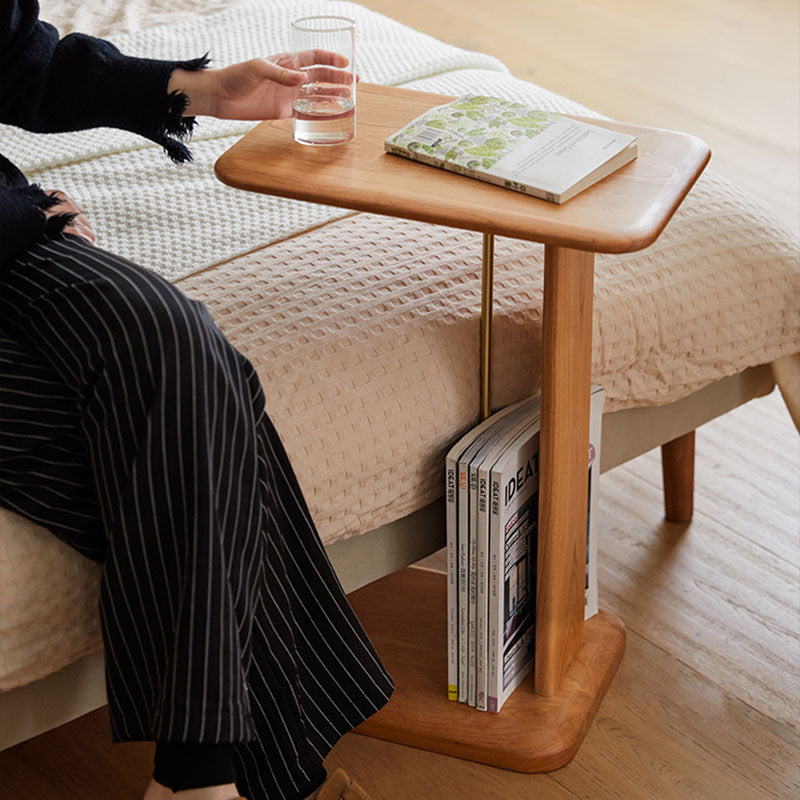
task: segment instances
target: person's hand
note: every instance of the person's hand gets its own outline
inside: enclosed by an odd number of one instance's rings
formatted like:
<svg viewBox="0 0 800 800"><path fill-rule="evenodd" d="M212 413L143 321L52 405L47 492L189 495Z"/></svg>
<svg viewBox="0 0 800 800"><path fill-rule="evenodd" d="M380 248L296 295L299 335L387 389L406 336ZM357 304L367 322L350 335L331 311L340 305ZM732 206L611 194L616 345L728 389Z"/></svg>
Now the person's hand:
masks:
<svg viewBox="0 0 800 800"><path fill-rule="evenodd" d="M64 232L74 234L80 236L93 244L95 243L95 234L88 219L85 215L84 210L81 206L62 191L55 190L51 191L46 191L46 194L59 198L59 203L44 211L46 218L59 214L68 214L75 213L76 215L70 223L62 229Z"/></svg>
<svg viewBox="0 0 800 800"><path fill-rule="evenodd" d="M204 114L226 119L251 120L279 119L291 116L293 100L299 95L301 86L308 81L347 84L352 80L352 74L341 70L349 64L344 56L328 51L313 50L297 53L282 53L263 59L253 59L216 70L187 71L180 69L174 70L169 80L168 91L183 90L191 100L183 114L188 115ZM342 85L342 94L348 90ZM304 69L313 65L313 70Z"/></svg>

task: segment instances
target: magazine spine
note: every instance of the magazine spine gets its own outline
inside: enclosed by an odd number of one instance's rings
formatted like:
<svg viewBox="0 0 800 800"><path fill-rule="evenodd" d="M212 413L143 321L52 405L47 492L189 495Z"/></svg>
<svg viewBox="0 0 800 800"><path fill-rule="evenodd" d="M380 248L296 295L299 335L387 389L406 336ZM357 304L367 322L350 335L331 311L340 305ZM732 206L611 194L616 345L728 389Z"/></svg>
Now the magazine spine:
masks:
<svg viewBox="0 0 800 800"><path fill-rule="evenodd" d="M476 458L469 464L469 494L468 541L469 570L468 597L468 704L476 708L477 650L477 606L478 572L478 472L476 461L480 455L476 453Z"/></svg>
<svg viewBox="0 0 800 800"><path fill-rule="evenodd" d="M468 698L468 641L467 636L468 622L467 571L468 565L467 538L466 534L468 519L468 474L467 463L459 459L457 470L458 521L457 546L458 598L458 701L466 703Z"/></svg>
<svg viewBox="0 0 800 800"><path fill-rule="evenodd" d="M516 637L516 646L507 651L505 642L506 598L507 539L512 519L532 496L538 497L538 465L531 480L513 503L504 496L504 487L514 480L520 467L537 458L539 442L540 418L538 412L517 435L492 467L489 478L490 492L490 521L489 548L491 555L490 598L487 697L487 711L499 712L508 696L532 669L532 634L535 624L535 571L530 560L526 559L527 570L526 583L526 601L529 610L527 623L512 638ZM525 538L536 537L538 502L533 500L533 511L528 520ZM513 668L513 678L507 686L505 672L507 657Z"/></svg>
<svg viewBox="0 0 800 800"><path fill-rule="evenodd" d="M488 546L488 506L489 478L486 462L478 470L478 520L477 524L478 554L477 625L476 659L477 663L476 708L483 711L487 710L487 673L488 647L487 626L489 586L488 561L489 557Z"/></svg>
<svg viewBox="0 0 800 800"><path fill-rule="evenodd" d="M500 545L500 509L502 485L501 476L491 471L489 480L489 584L487 638L487 711L495 713L499 711L498 701L500 696L498 674L499 652L499 610L501 602L500 595L501 576L503 568L501 559L502 549Z"/></svg>
<svg viewBox="0 0 800 800"><path fill-rule="evenodd" d="M446 459L446 530L447 554L447 616L448 638L448 699L455 702L458 698L458 617L457 588L457 501L457 460L449 453Z"/></svg>

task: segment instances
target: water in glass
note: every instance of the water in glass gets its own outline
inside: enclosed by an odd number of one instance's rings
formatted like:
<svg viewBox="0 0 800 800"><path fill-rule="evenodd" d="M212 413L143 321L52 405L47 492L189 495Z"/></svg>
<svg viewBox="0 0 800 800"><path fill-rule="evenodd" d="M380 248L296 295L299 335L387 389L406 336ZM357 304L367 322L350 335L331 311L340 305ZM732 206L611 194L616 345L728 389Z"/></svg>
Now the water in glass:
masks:
<svg viewBox="0 0 800 800"><path fill-rule="evenodd" d="M295 140L301 143L314 144L337 144L353 139L355 127L355 104L352 97L340 97L322 94L318 95L311 94L298 97L293 104L293 131Z"/></svg>

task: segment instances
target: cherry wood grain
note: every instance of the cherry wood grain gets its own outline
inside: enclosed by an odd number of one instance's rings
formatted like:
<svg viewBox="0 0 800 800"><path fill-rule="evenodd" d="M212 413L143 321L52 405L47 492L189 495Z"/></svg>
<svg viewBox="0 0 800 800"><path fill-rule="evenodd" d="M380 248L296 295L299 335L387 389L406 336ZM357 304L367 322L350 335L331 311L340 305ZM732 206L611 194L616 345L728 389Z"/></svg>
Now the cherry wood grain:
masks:
<svg viewBox="0 0 800 800"><path fill-rule="evenodd" d="M686 523L691 522L693 513L695 444L695 431L690 432L663 445L661 451L665 512L665 517L669 522Z"/></svg>
<svg viewBox="0 0 800 800"><path fill-rule="evenodd" d="M312 147L296 144L291 137L291 120L263 122L220 157L214 168L219 179L236 188L389 215L596 252L625 252L639 250L654 242L703 169L711 154L704 142L686 134L613 122L590 120L595 124L637 135L639 154L636 160L561 206L384 153L384 140L426 109L453 100L448 96L361 83L358 92L357 136L352 142L340 146Z"/></svg>
<svg viewBox="0 0 800 800"><path fill-rule="evenodd" d="M553 696L560 686L562 677L581 645L584 610L588 446L589 434L594 257L591 253L546 245L545 249L542 359L542 395L538 545L536 653L536 691L544 696Z"/></svg>
<svg viewBox="0 0 800 800"><path fill-rule="evenodd" d="M386 706L355 729L356 733L521 772L538 772L556 769L572 759L622 658L625 640L624 628L614 615L602 612L585 623L583 644L562 680L559 690L548 699L534 693L530 677L512 694L498 714L483 712L447 699L446 612L445 574L411 567L392 574L350 594L348 598L395 682L395 694Z"/></svg>

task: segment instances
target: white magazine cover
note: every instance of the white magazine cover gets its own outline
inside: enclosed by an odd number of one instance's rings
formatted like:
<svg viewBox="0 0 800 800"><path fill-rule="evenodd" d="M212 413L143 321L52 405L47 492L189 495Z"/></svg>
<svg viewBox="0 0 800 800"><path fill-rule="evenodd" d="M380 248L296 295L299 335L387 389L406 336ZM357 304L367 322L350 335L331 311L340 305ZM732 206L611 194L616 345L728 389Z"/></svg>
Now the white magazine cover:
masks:
<svg viewBox="0 0 800 800"><path fill-rule="evenodd" d="M489 586L489 487L491 470L497 461L529 426L540 417L540 396L537 395L531 399L530 405L515 425L508 428L504 436L498 437L486 451L482 460L475 465L477 476L477 517L475 521L475 536L477 543L476 654L476 709L487 711L488 663L488 608Z"/></svg>
<svg viewBox="0 0 800 800"><path fill-rule="evenodd" d="M586 572L585 595L585 620L598 613L597 559L598 545L598 534L600 527L600 495L599 484L601 460L602 420L605 392L602 387L593 386L590 399L591 408L590 419L588 495Z"/></svg>
<svg viewBox="0 0 800 800"><path fill-rule="evenodd" d="M487 711L498 712L506 699L531 670L533 659L538 508L540 421L537 417L497 461L489 473L489 591Z"/></svg>
<svg viewBox="0 0 800 800"><path fill-rule="evenodd" d="M447 610L448 632L448 698L454 701L458 699L459 675L459 611L458 604L459 586L458 539L458 486L457 463L460 456L475 439L497 422L526 402L523 400L508 406L489 417L463 435L451 448L447 454L445 466L446 531L447 537ZM463 688L466 692L466 682Z"/></svg>
<svg viewBox="0 0 800 800"><path fill-rule="evenodd" d="M467 592L468 620L467 635L467 703L475 708L477 704L478 644L481 639L478 631L479 619L479 610L478 597L481 590L479 579L479 534L478 521L480 504L478 478L478 468L483 462L487 454L496 449L500 441L507 440L513 431L521 431L532 410L538 403L538 399L530 398L514 411L491 427L488 436L481 440L480 446L474 450L467 467L467 479L468 493L466 538L468 543ZM485 661L485 652L480 660ZM458 535L464 533L463 528Z"/></svg>
<svg viewBox="0 0 800 800"><path fill-rule="evenodd" d="M535 610L539 485L539 422L538 418L497 460L491 470L489 480L489 570L487 684L487 711L498 712L508 697L532 669L535 638ZM590 436L588 458L589 495L588 499L585 598L585 620L597 612L597 555L600 449L603 405L605 393L601 387L593 387L590 400Z"/></svg>
<svg viewBox="0 0 800 800"><path fill-rule="evenodd" d="M475 659L474 637L469 634L474 631L474 603L470 617L470 590L471 584L470 561L471 551L469 537L470 508L469 463L518 415L524 412L528 401L521 401L508 414L494 415L496 419L476 436L459 457L457 463L457 546L456 550L458 581L458 701L469 703L470 673L474 674L471 682L473 706L475 688L474 673L470 665Z"/></svg>

